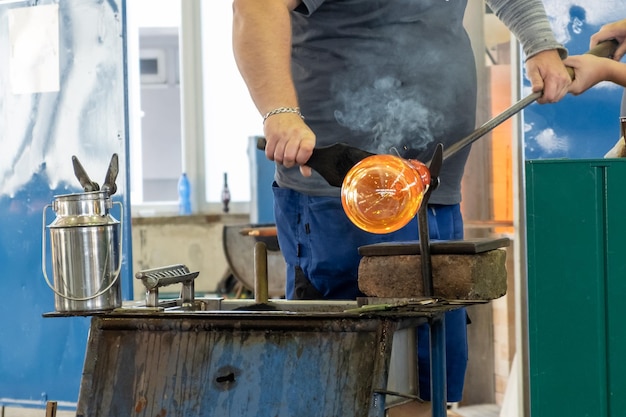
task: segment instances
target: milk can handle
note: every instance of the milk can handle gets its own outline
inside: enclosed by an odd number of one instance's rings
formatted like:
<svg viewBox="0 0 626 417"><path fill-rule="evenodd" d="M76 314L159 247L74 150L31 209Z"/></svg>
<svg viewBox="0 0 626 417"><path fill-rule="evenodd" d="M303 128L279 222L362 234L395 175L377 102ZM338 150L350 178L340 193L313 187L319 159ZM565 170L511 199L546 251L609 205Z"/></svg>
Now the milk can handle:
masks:
<svg viewBox="0 0 626 417"><path fill-rule="evenodd" d="M47 204L43 209L42 222L42 270L44 278L48 286L54 293L63 298L74 301L86 301L97 297L107 292L116 282L119 278L122 265L123 254L122 250L123 236L123 207L121 202L114 202L112 203L120 205L120 221L119 258L119 263L116 271L115 272L115 277L107 287L93 295L86 297L77 298L68 296L57 291L53 284L51 282L47 274L46 267L47 260L46 253L47 248L46 241L46 213L49 208L51 208L51 204Z"/></svg>

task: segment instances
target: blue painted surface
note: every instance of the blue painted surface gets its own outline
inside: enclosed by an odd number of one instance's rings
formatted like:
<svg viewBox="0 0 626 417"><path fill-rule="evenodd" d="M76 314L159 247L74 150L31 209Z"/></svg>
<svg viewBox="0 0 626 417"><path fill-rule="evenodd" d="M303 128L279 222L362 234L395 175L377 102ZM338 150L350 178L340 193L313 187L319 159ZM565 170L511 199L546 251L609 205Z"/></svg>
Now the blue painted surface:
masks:
<svg viewBox="0 0 626 417"><path fill-rule="evenodd" d="M445 322L445 314L432 319L430 323L431 351L431 371L432 379L431 383L432 401L432 417L447 417L447 406L446 389L447 385L446 372L446 360Z"/></svg>
<svg viewBox="0 0 626 417"><path fill-rule="evenodd" d="M85 381L76 413L86 417L118 417L132 409L135 417L169 416L194 417L198 416L211 417L237 416L242 417L328 417L333 416L384 417L385 397L380 391L386 390L393 335L398 327L414 326L424 322L430 314L426 308L423 312L375 315L357 315L352 313L334 312L297 313L292 311L212 312L197 313L155 312L143 315L119 313L93 319L89 350L85 367Z"/></svg>
<svg viewBox="0 0 626 417"><path fill-rule="evenodd" d="M249 139L248 150L248 154L250 162L251 182L251 208L250 219L253 224L274 224L275 220L273 208L273 201L272 184L274 180L275 168L274 162L267 159L264 152L256 147L259 136L251 136Z"/></svg>
<svg viewBox="0 0 626 417"><path fill-rule="evenodd" d="M32 7L33 1L0 4L0 143L0 288L3 300L0 304L0 405L44 406L46 400L58 401L61 408L72 408L77 402L90 320L83 317L59 318L44 318L41 314L54 312L54 294L44 281L42 270L42 226L44 207L52 202L55 195L80 192L80 185L73 172L71 157L75 154L94 181L102 184L112 153L120 155L120 173L117 179L118 191L114 199L123 203L125 214L113 214L124 219L124 256L122 275L124 299L132 296L130 236L130 203L128 199L126 97L125 93L123 0L67 0L62 2L42 0L37 5L59 4L59 50L60 90L56 92L25 94L12 94L9 73L11 42L7 23L10 9ZM48 225L54 219L54 212L47 210ZM48 246L48 273L51 278L50 254Z"/></svg>
<svg viewBox="0 0 626 417"><path fill-rule="evenodd" d="M524 145L526 160L564 158L580 159L585 158L602 158L613 146L620 136L619 120L621 99L624 89L610 83L602 83L578 96L569 95L558 103L545 105L533 104L523 111L524 125ZM599 2L592 0L544 0L545 6L558 39L567 47L570 54L582 54L589 49L590 36L599 30L602 25L626 17L626 9L622 1L614 0ZM524 96L529 93L531 85L524 76Z"/></svg>

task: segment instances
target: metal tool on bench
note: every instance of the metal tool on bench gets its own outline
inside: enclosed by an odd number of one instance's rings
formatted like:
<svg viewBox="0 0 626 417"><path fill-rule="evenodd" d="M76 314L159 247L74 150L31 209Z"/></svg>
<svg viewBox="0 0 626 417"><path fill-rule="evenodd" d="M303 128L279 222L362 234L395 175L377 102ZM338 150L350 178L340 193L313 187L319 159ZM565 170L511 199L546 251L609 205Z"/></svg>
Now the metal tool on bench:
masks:
<svg viewBox="0 0 626 417"><path fill-rule="evenodd" d="M274 224L226 224L223 228L222 239L223 249L230 272L237 282L238 287L252 292L255 287L254 252L256 243L262 242L266 244L267 256L268 296L274 298L284 297L285 291L285 273L286 263L280 250L276 233L276 228Z"/></svg>
<svg viewBox="0 0 626 417"><path fill-rule="evenodd" d="M267 247L265 243L261 241L255 242L254 251L254 294L255 300L254 304L236 308L235 310L252 311L264 311L279 310L274 303L269 302L268 283L268 268Z"/></svg>
<svg viewBox="0 0 626 417"><path fill-rule="evenodd" d="M115 182L119 171L119 161L118 156L115 152L112 156L110 163L105 176L105 180L101 188L98 183L91 180L80 162L76 156L72 156L72 160L75 176L79 181L85 192L102 191L106 192L109 196L115 194L117 190L117 187Z"/></svg>
<svg viewBox="0 0 626 417"><path fill-rule="evenodd" d="M176 264L140 271L135 274L135 278L141 280L146 290L146 307L158 308L164 306L159 304L159 288L179 283L182 284L179 303L182 309L190 310L194 310L194 281L200 272L191 272L187 266L180 264Z"/></svg>

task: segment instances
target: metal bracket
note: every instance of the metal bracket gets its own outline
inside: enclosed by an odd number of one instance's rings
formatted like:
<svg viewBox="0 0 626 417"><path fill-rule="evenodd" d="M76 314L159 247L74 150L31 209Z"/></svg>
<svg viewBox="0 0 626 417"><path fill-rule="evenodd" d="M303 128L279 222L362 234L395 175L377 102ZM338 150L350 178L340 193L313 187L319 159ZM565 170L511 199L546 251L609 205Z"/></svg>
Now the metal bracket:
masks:
<svg viewBox="0 0 626 417"><path fill-rule="evenodd" d="M146 307L159 307L159 288L173 284L182 283L180 295L181 301L181 307L191 309L193 309L194 303L194 280L199 274L199 272L190 272L187 266L181 264L177 264L140 271L135 274L135 278L141 280L146 289Z"/></svg>
<svg viewBox="0 0 626 417"><path fill-rule="evenodd" d="M443 146L440 142L436 147L433 156L429 165L429 169L431 178L431 182L424 196L420 207L418 211L418 220L419 236L420 252L422 276L424 293L424 297L433 297L434 291L432 272L432 265L430 249L428 218L428 201L432 192L436 189L439 184L439 174L443 161Z"/></svg>

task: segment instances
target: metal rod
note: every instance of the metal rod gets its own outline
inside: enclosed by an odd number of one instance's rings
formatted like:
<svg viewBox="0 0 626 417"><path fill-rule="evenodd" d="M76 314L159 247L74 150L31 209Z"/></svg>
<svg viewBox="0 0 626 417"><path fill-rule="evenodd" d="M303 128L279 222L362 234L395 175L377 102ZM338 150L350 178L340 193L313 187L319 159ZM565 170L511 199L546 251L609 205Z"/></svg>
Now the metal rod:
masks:
<svg viewBox="0 0 626 417"><path fill-rule="evenodd" d="M429 237L428 212L428 204L430 196L434 190L439 186L439 174L443 160L443 146L440 142L436 147L431 161L428 165L431 175L431 182L430 186L426 191L423 197L418 213L418 223L420 254L420 258L424 296L429 297L434 297L434 288L432 274L432 264Z"/></svg>
<svg viewBox="0 0 626 417"><path fill-rule="evenodd" d="M378 394L391 395L405 398L414 400L421 403L422 403L426 402L418 396L416 395L406 393L402 393L395 391L379 389L373 391Z"/></svg>
<svg viewBox="0 0 626 417"><path fill-rule="evenodd" d="M444 150L443 159L445 160L459 151L477 140L526 107L541 97L542 92L535 92L522 99L475 130L470 134Z"/></svg>
<svg viewBox="0 0 626 417"><path fill-rule="evenodd" d="M418 213L418 225L420 249L420 260L422 276L423 292L425 297L432 297L434 294L434 288L432 276L432 265L429 238L428 213L428 206L427 201L423 201Z"/></svg>
<svg viewBox="0 0 626 417"><path fill-rule="evenodd" d="M264 304L268 303L268 277L267 254L267 248L265 243L261 241L255 242L254 253L254 282L255 302L259 304Z"/></svg>
<svg viewBox="0 0 626 417"><path fill-rule="evenodd" d="M459 141L445 150L443 157L444 160L453 155L457 152L486 134L505 121L535 101L542 96L543 92L535 92L522 99L484 124L469 135ZM601 57L612 58L619 44L616 40L612 39L600 43L585 53ZM571 78L574 78L574 72L572 68L566 67Z"/></svg>
<svg viewBox="0 0 626 417"><path fill-rule="evenodd" d="M430 365L431 369L431 391L432 417L447 417L447 392L445 335L445 313L441 313L433 318L430 322L430 339L431 361Z"/></svg>

